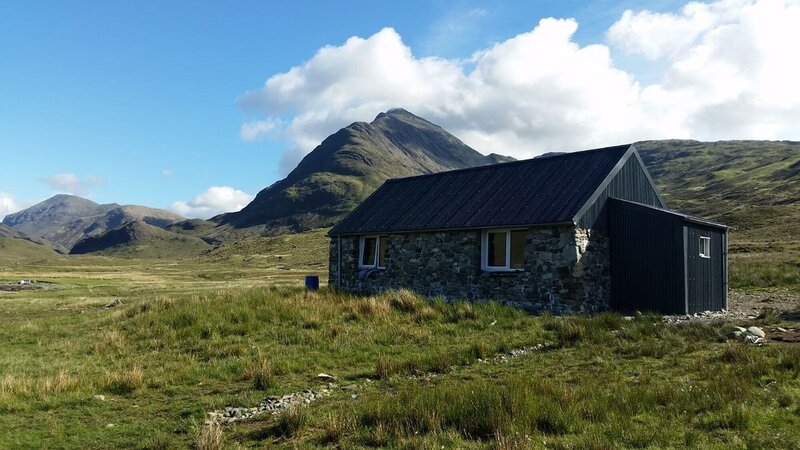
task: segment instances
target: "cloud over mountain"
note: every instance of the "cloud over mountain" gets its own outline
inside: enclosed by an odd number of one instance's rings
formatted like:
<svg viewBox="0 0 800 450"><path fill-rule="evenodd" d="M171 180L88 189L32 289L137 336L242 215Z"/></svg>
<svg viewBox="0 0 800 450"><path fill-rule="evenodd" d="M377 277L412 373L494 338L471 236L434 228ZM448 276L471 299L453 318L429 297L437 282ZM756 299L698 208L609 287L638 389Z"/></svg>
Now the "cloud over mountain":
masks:
<svg viewBox="0 0 800 450"><path fill-rule="evenodd" d="M40 179L41 182L49 186L51 190L57 193L82 196L86 196L91 188L105 184L105 178L92 175L87 176L82 179L74 173L61 173L50 177Z"/></svg>
<svg viewBox="0 0 800 450"><path fill-rule="evenodd" d="M676 14L628 10L608 29L607 42L580 46L573 38L579 24L573 19L542 19L535 28L476 52L467 60L416 57L393 28L384 29L367 38L351 37L343 45L322 47L311 59L283 73L272 75L261 88L245 93L239 102L246 108L265 115L263 122L255 121L242 125L242 137L250 141L267 131L291 142L282 162L283 173L294 167L298 160L331 132L354 121L396 106L406 107L450 130L467 144L482 151L526 157L547 151L577 149L645 139L689 137L703 139L736 138L769 139L797 137L800 131L800 90L795 88L800 68L791 48L800 40L800 4L770 0L747 1L725 0L709 4L689 3ZM643 85L635 73L620 69L612 57L617 51L642 60L640 66L659 71L651 84Z"/></svg>
<svg viewBox="0 0 800 450"><path fill-rule="evenodd" d="M169 209L181 215L192 218L201 218L206 219L221 213L239 211L251 201L255 197L240 190L227 186L213 186L188 201L177 201L173 202Z"/></svg>

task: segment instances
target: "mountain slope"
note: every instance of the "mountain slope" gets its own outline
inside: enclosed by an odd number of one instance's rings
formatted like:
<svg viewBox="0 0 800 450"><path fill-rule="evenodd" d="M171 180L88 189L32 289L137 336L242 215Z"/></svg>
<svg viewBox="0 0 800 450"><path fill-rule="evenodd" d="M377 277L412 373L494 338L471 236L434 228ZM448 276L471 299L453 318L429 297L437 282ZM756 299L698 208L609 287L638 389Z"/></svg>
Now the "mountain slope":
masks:
<svg viewBox="0 0 800 450"><path fill-rule="evenodd" d="M31 236L40 237L50 243L58 250L66 252L76 243L87 236L98 235L132 220L140 220L159 227L164 227L186 219L179 215L163 210L134 205L105 204L101 205L80 197L69 195L57 195L22 211L6 216L2 224Z"/></svg>
<svg viewBox="0 0 800 450"><path fill-rule="evenodd" d="M490 164L510 160L506 157L495 155L484 156L439 127L402 109L396 109L379 114L372 123L356 122L330 136L304 158L286 178L261 191L252 202L239 212L224 214L211 220L235 228L260 226L266 233L273 234L283 231L296 231L330 225L353 208L387 179Z"/></svg>
<svg viewBox="0 0 800 450"><path fill-rule="evenodd" d="M33 238L29 238L21 233L4 225L0 224L0 266L9 266L23 264L55 259L61 257L51 247Z"/></svg>
<svg viewBox="0 0 800 450"><path fill-rule="evenodd" d="M114 229L105 231L101 234L85 237L72 247L71 254L82 254L93 253L118 256L148 258L178 258L196 255L212 247L197 237L182 235L168 231L141 221L130 221Z"/></svg>

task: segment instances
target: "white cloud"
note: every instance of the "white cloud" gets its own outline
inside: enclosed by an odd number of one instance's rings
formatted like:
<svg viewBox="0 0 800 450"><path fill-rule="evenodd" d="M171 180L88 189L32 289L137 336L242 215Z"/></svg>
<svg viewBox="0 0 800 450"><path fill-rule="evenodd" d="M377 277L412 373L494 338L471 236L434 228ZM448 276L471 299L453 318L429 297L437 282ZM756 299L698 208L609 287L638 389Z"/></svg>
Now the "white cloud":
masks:
<svg viewBox="0 0 800 450"><path fill-rule="evenodd" d="M652 12L626 13L611 29L614 33L613 41L619 43L625 51L644 54L650 58L657 57L669 63L661 81L643 89L640 102L650 118L662 121L679 134L705 139L796 139L800 133L800 90L795 86L800 76L800 62L795 56L800 36L800 3L766 0L744 2L723 0L712 4L689 4L678 14L660 14L661 26L648 28ZM670 46L655 44L650 51L637 47L634 42L656 42L684 35L694 36L690 41Z"/></svg>
<svg viewBox="0 0 800 450"><path fill-rule="evenodd" d="M240 128L240 135L242 140L247 141L255 141L262 137L263 135L268 134L280 127L280 121L275 118L269 118L265 120L257 120L243 123Z"/></svg>
<svg viewBox="0 0 800 450"><path fill-rule="evenodd" d="M676 138L720 139L725 138L797 138L800 133L800 91L795 85L800 76L799 63L793 48L800 39L800 5L775 0L724 0L711 4L689 3L675 14L626 11L606 34L613 48L644 58L655 67L665 67L654 83L642 86L635 75L615 67L610 48L602 43L580 46L572 40L578 24L572 19L542 19L534 29L474 53L468 61L432 57L416 58L395 30L388 27L367 38L353 37L340 46L324 46L307 62L270 77L261 89L245 93L241 105L266 115L266 122L285 119L279 136L291 142L281 164L284 174L329 134L354 121L365 121L392 107L403 107L440 125L480 151L527 157L547 151L580 149L629 142L641 139Z"/></svg>
<svg viewBox="0 0 800 450"><path fill-rule="evenodd" d="M192 199L187 201L175 201L170 207L171 210L186 217L206 219L221 213L239 211L251 201L254 197L251 195L228 186L212 186Z"/></svg>
<svg viewBox="0 0 800 450"><path fill-rule="evenodd" d="M0 221L2 221L5 216L13 213L23 209L18 203L16 199L10 194L0 192Z"/></svg>
<svg viewBox="0 0 800 450"><path fill-rule="evenodd" d="M82 196L86 196L91 188L105 184L105 178L92 175L87 176L82 179L73 173L62 173L49 177L40 179L41 182L49 186L55 192Z"/></svg>

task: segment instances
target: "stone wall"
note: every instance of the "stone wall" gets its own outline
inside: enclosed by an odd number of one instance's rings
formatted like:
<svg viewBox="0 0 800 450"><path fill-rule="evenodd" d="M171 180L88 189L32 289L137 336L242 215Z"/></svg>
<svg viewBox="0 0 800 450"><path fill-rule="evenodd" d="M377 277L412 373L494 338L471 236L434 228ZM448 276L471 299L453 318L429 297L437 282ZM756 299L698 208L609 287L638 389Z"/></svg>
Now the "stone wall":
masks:
<svg viewBox="0 0 800 450"><path fill-rule="evenodd" d="M609 300L608 241L602 234L569 226L532 228L528 230L525 254L526 264L524 270L517 272L485 272L481 270L481 231L389 234L385 268L364 272L358 268L359 237L351 236L341 237L341 289L353 292L379 292L384 290L406 288L430 297L442 297L448 300L492 300L533 310L549 310L556 314L589 313L605 309ZM337 238L333 237L330 246L330 273L329 286L337 286Z"/></svg>

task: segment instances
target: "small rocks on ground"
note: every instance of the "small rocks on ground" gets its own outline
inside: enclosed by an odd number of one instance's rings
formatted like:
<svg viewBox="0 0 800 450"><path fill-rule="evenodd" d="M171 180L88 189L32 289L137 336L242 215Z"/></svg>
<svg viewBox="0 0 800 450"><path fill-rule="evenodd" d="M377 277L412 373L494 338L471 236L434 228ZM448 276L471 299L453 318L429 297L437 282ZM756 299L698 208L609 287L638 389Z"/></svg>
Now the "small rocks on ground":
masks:
<svg viewBox="0 0 800 450"><path fill-rule="evenodd" d="M116 298L111 302L105 305L105 308L111 308L119 306L123 304L122 300L118 298Z"/></svg>

